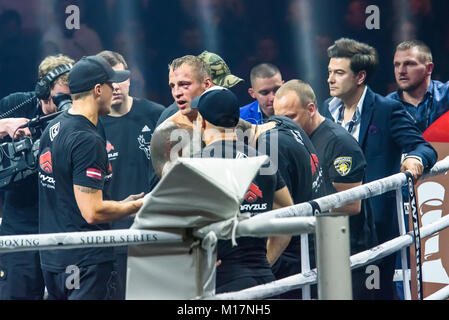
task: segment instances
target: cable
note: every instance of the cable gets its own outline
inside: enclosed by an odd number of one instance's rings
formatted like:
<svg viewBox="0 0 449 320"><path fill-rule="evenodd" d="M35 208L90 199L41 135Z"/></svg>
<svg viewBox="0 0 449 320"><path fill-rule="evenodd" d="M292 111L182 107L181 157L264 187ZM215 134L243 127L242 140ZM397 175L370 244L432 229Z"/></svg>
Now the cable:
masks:
<svg viewBox="0 0 449 320"><path fill-rule="evenodd" d="M32 96L26 100L22 102L6 112L0 115L0 119L3 119L9 116L13 113L15 112L25 105L32 101L36 96L34 93L33 96Z"/></svg>

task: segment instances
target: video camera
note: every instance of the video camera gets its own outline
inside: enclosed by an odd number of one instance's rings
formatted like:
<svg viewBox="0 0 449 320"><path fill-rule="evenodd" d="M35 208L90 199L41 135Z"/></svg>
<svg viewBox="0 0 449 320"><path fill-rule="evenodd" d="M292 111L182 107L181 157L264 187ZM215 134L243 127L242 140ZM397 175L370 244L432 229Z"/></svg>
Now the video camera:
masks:
<svg viewBox="0 0 449 320"><path fill-rule="evenodd" d="M71 107L72 103L70 95L59 93L52 97L53 101L58 108L58 112L48 115L34 118L22 127L28 127L34 134L30 137L26 137L20 141L6 142L0 145L0 188L6 187L10 184L21 180L36 172L38 168L38 158L40 137L34 137L37 131L41 132L45 129L47 122Z"/></svg>

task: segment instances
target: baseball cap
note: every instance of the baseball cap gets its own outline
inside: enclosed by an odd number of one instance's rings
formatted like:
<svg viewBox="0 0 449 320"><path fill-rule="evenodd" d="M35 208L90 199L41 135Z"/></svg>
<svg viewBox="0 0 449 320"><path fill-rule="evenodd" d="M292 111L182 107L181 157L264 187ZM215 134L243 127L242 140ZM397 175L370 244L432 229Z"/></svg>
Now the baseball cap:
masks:
<svg viewBox="0 0 449 320"><path fill-rule="evenodd" d="M232 75L229 68L223 59L217 54L206 51L197 56L206 63L210 67L211 73L211 79L214 84L223 87L230 88L234 86L238 83L244 80L234 75Z"/></svg>
<svg viewBox="0 0 449 320"><path fill-rule="evenodd" d="M237 98L233 92L226 88L219 86L214 86L207 90L200 96L192 99L191 108L197 109L203 118L205 120L219 127L234 127L238 124L240 116L240 110Z"/></svg>
<svg viewBox="0 0 449 320"><path fill-rule="evenodd" d="M122 82L126 80L130 77L130 73L128 70L114 71L104 58L97 56L86 56L75 63L72 69L69 73L68 78L70 92L74 94L91 90L97 84L103 84L109 82Z"/></svg>

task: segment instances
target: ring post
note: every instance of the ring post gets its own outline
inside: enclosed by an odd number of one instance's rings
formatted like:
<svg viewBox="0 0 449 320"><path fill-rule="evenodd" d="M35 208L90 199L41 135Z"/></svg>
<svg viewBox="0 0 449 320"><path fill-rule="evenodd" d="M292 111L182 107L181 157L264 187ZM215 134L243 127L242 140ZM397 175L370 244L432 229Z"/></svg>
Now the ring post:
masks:
<svg viewBox="0 0 449 320"><path fill-rule="evenodd" d="M316 238L318 282L318 296L320 300L352 300L352 284L350 268L349 220L347 216L337 216L334 214L325 213L316 216Z"/></svg>

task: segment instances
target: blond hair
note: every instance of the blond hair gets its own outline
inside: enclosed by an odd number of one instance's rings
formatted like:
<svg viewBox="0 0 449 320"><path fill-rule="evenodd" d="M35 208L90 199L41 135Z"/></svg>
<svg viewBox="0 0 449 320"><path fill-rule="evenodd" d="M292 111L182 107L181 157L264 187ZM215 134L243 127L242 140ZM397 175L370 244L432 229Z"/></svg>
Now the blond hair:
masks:
<svg viewBox="0 0 449 320"><path fill-rule="evenodd" d="M169 71L174 71L183 65L186 64L192 67L193 72L195 73L195 77L199 82L203 82L207 78L211 78L211 73L209 65L205 63L202 59L196 56L191 55L188 55L175 59L168 65Z"/></svg>
<svg viewBox="0 0 449 320"><path fill-rule="evenodd" d="M57 67L66 64L74 64L75 61L69 57L61 54L53 56L47 56L40 64L38 70L38 78L42 78ZM57 78L57 81L53 81L50 88L53 88L56 82L60 82L60 83L68 85L68 71Z"/></svg>
<svg viewBox="0 0 449 320"><path fill-rule="evenodd" d="M423 63L433 62L433 58L432 55L430 48L423 42L418 40L408 40L410 41L405 41L400 43L396 48L396 51L405 51L410 49L415 48L418 50L420 58Z"/></svg>

